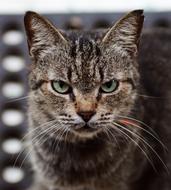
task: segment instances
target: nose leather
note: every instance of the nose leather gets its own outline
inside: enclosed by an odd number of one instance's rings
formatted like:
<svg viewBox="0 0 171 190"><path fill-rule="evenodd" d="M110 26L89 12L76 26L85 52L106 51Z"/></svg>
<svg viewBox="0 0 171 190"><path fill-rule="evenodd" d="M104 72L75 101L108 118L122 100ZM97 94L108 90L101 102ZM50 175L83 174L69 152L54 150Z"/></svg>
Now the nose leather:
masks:
<svg viewBox="0 0 171 190"><path fill-rule="evenodd" d="M77 114L82 117L82 119L86 122L88 122L92 117L95 113L96 112L90 111L85 111L87 112L83 111L85 112L78 112Z"/></svg>

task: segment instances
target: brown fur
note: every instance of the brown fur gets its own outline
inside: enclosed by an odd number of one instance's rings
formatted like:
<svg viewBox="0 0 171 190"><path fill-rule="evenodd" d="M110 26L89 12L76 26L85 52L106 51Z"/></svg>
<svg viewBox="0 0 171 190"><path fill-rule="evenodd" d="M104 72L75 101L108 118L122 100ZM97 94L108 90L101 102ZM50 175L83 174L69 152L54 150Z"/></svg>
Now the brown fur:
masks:
<svg viewBox="0 0 171 190"><path fill-rule="evenodd" d="M41 185L50 190L112 190L117 189L124 190L128 190L132 189L132 183L136 180L139 173L134 166L138 162L140 167L149 160L138 151L136 147L141 146L140 139L136 138L125 129L120 129L119 126L114 126L113 121L118 121L121 116L129 117L131 114L136 118L141 118L143 114L143 105L139 106L139 112L138 116L133 112L140 100L137 95L139 92L139 73L137 59L139 42L143 21L142 11L138 10L128 14L116 23L112 28L107 31L84 31L80 32L74 31L67 32L58 30L48 21L37 14L32 12L28 12L25 17L25 25L28 38L29 49L32 60L32 68L29 78L30 83L29 116L30 130L35 130L31 135L30 140L32 143L32 159L35 170ZM60 80L64 81L72 87L71 93L67 94L60 94L54 91L51 87L51 81L56 81ZM100 90L101 85L113 79L119 81L119 85L115 92L109 93L102 93ZM86 125L79 113L86 113L90 112L94 114L90 120ZM141 134L141 129L131 126L127 126L132 133ZM146 151L147 147L143 145L143 150ZM52 130L47 130L53 126ZM52 120L55 122L47 123Z"/></svg>

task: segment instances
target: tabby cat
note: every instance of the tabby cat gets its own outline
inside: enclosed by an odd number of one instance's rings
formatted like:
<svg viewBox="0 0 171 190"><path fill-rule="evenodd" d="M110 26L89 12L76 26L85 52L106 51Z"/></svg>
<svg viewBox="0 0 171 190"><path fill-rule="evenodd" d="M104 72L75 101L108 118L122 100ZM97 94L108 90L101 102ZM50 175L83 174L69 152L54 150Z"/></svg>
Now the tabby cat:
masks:
<svg viewBox="0 0 171 190"><path fill-rule="evenodd" d="M35 182L31 190L145 190L164 190L171 189L169 174L169 150L165 150L165 144L169 142L169 136L166 129L170 124L171 102L169 98L169 84L171 87L171 77L169 73L169 55L168 51L171 45L167 42L161 46L161 38L166 35L155 32L144 34L140 46L140 37L144 18L142 10L135 10L123 17L108 30L82 31L61 31L44 18L33 12L27 12L24 19L30 55L32 60L29 82L30 87L28 116L29 120L29 141L31 145L31 159L35 172ZM166 76L169 80L164 80Z"/></svg>

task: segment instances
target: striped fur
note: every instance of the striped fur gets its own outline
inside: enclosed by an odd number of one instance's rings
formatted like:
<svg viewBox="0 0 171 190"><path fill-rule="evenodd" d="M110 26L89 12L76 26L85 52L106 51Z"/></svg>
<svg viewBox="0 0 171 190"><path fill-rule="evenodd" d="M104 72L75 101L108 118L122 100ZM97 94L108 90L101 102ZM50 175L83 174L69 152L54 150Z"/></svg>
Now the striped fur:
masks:
<svg viewBox="0 0 171 190"><path fill-rule="evenodd" d="M28 110L30 130L37 129L31 136L30 140L33 148L32 158L36 173L41 179L43 185L49 190L112 190L117 189L124 190L128 190L129 177L132 173L134 161L133 154L136 148L129 143L125 143L121 137L118 138L119 148L116 143L110 143L107 135L104 130L106 126L111 127L113 120L117 119L118 115L129 115L132 111L136 103L137 93L139 86L139 75L137 65L137 58L138 44L143 21L142 10L130 12L124 17L113 27L107 31L61 31L57 29L48 21L37 14L32 12L28 12L25 17L25 24L30 54L32 59L32 63L29 78L30 88L29 111ZM54 92L50 85L53 80L57 81L60 80L64 81L72 87L72 93L65 95ZM119 81L119 86L117 90L109 94L100 92L100 86L113 79ZM85 124L77 112L91 112L95 113L89 123L90 129L83 129ZM53 129L48 132L48 128L54 125ZM49 124L46 123L53 120L56 122ZM114 131L112 135L117 135ZM33 139L37 139L36 143Z"/></svg>

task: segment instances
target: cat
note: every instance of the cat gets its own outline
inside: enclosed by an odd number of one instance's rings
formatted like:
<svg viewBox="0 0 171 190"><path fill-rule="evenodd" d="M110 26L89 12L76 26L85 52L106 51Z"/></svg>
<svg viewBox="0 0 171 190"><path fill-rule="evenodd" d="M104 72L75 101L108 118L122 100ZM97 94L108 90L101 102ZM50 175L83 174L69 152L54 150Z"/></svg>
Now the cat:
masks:
<svg viewBox="0 0 171 190"><path fill-rule="evenodd" d="M169 58L166 54L171 46L168 41L161 49L161 39L164 35L159 34L153 35L153 31L144 34L140 43L144 18L143 10L136 10L127 14L107 30L77 31L63 31L58 29L46 19L34 12L27 12L24 19L30 56L32 61L29 77L29 84L30 88L28 104L29 138L31 153L31 161L35 170L34 183L30 190L139 190L149 189L162 190L171 189L169 174L169 154L165 148L165 143L170 142L166 126L170 124L169 90L170 80L164 81L166 72L169 80L169 66L165 63Z"/></svg>

